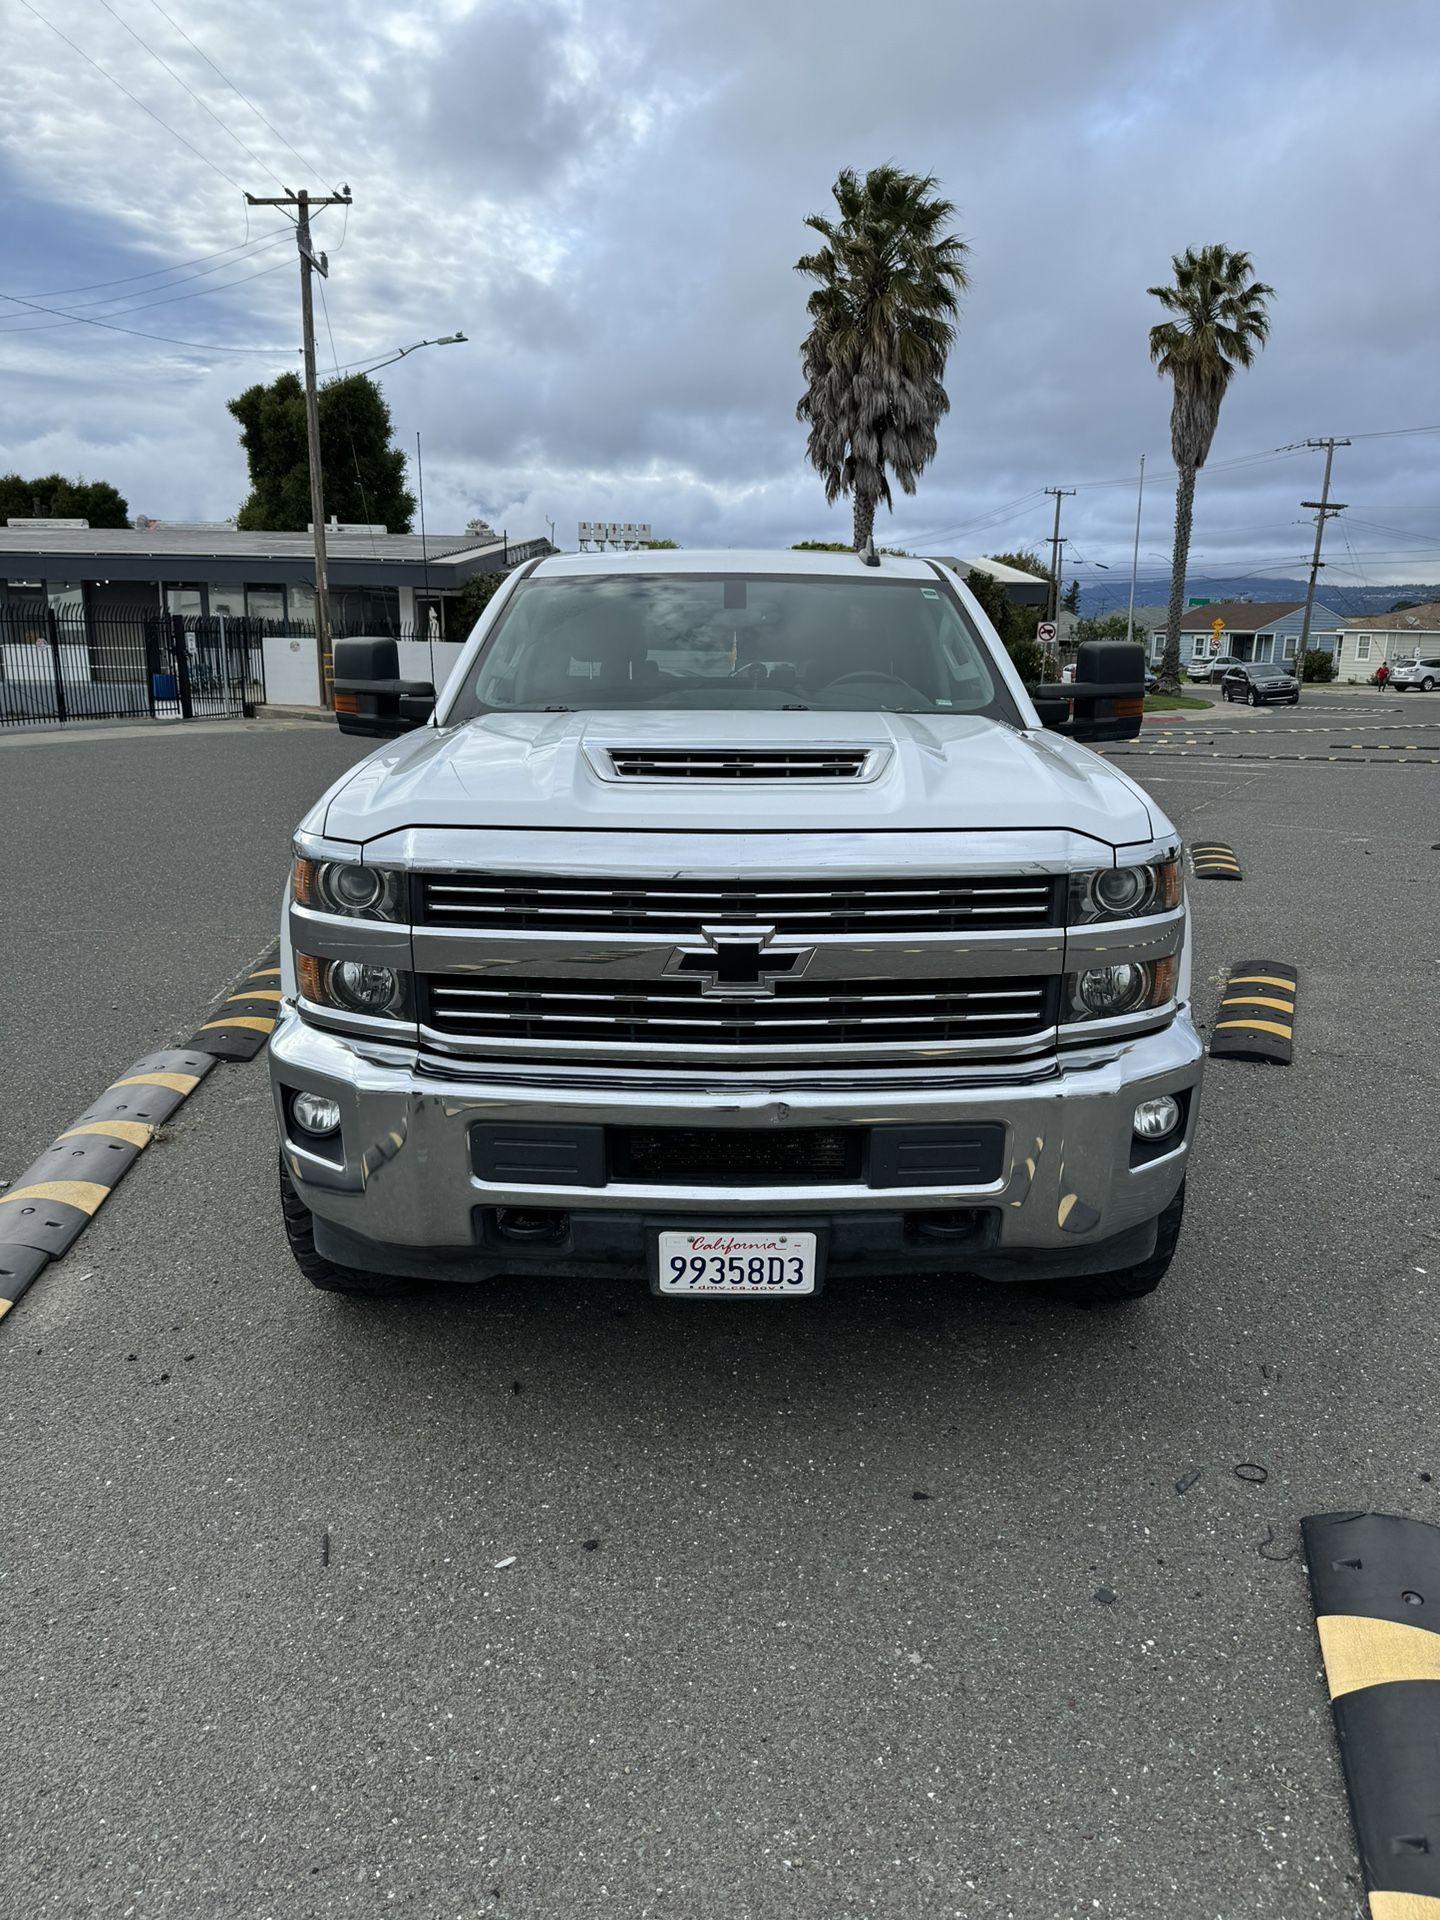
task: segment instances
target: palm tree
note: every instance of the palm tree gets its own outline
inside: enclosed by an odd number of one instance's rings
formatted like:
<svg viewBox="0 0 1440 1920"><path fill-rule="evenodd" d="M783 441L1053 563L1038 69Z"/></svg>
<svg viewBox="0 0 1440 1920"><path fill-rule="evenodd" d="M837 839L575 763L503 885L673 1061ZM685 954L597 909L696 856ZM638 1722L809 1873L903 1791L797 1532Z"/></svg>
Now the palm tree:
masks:
<svg viewBox="0 0 1440 1920"><path fill-rule="evenodd" d="M1214 245L1172 256L1175 283L1147 289L1173 317L1150 329L1149 353L1160 377L1173 380L1171 427L1172 454L1178 471L1171 581L1165 648L1159 678L1163 691L1178 692L1180 635L1196 473L1207 457L1217 426L1221 402L1237 368L1249 368L1270 331L1267 304L1275 289L1255 280L1249 254Z"/></svg>
<svg viewBox="0 0 1440 1920"><path fill-rule="evenodd" d="M887 469L909 495L936 451L936 428L950 406L942 382L961 292L967 287L966 242L946 231L955 209L935 192L939 182L885 165L870 170L862 181L852 169L843 170L832 188L840 217L809 216L806 222L826 244L796 262L796 270L818 282L806 305L812 324L800 351L808 390L797 405L797 417L809 425L807 457L822 477L830 504L845 493L853 496L853 545L859 551L871 541L877 500L892 505Z"/></svg>

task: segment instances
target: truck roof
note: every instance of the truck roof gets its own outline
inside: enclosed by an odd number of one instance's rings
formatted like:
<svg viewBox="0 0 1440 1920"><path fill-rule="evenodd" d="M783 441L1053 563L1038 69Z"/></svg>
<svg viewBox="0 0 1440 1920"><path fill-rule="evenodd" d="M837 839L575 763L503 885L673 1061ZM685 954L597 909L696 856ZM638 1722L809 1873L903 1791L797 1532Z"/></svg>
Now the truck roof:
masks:
<svg viewBox="0 0 1440 1920"><path fill-rule="evenodd" d="M777 550L730 550L668 549L552 555L541 562L531 577L566 578L620 574L732 574L752 577L761 574L876 580L903 578L934 580L932 565L919 558L881 555L879 567L868 566L854 553Z"/></svg>

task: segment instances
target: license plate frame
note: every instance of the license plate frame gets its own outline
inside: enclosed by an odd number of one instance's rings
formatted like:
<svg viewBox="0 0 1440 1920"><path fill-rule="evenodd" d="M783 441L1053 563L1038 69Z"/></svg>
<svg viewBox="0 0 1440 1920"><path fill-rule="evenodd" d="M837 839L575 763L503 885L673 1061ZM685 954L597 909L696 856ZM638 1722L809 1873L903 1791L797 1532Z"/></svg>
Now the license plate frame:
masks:
<svg viewBox="0 0 1440 1920"><path fill-rule="evenodd" d="M733 1221L706 1223L651 1222L647 1240L650 1290L663 1299L700 1298L739 1300L816 1298L823 1288L827 1236L823 1226L812 1222L737 1226ZM721 1260L761 1258L786 1262L799 1257L808 1264L808 1285L770 1284L725 1283L724 1279L682 1285L670 1283L669 1259L681 1256Z"/></svg>

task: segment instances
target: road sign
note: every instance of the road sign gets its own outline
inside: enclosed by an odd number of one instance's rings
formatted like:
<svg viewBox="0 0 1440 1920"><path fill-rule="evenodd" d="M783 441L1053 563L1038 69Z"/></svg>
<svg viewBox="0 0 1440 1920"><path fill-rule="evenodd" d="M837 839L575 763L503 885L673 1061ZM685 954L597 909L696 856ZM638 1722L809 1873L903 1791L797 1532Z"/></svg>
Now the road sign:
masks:
<svg viewBox="0 0 1440 1920"><path fill-rule="evenodd" d="M1187 606L1191 609L1201 607L1212 603L1210 597L1190 597L1187 602Z"/></svg>
<svg viewBox="0 0 1440 1920"><path fill-rule="evenodd" d="M1217 616L1211 623L1212 634L1217 643L1225 628L1225 623L1223 618Z"/></svg>
<svg viewBox="0 0 1440 1920"><path fill-rule="evenodd" d="M1044 645L1055 642L1057 638L1057 623L1050 621L1042 621L1037 624L1036 640Z"/></svg>

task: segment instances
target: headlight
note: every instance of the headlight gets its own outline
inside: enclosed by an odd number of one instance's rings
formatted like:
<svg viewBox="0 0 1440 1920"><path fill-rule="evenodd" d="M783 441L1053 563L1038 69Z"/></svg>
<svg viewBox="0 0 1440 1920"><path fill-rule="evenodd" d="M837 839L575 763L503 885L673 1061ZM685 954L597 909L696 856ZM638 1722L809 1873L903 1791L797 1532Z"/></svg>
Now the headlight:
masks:
<svg viewBox="0 0 1440 1920"><path fill-rule="evenodd" d="M1179 855L1155 863L1117 866L1073 874L1070 881L1069 924L1082 924L1111 919L1136 917L1170 910L1180 904L1182 883Z"/></svg>
<svg viewBox="0 0 1440 1920"><path fill-rule="evenodd" d="M332 960L304 954L296 954L297 977L302 998L318 1006L377 1018L406 1019L410 1014L409 975L383 965L357 960Z"/></svg>
<svg viewBox="0 0 1440 1920"><path fill-rule="evenodd" d="M1162 1007L1173 999L1178 971L1178 958L1171 956L1152 962L1124 962L1099 966L1070 975L1067 982L1068 1018L1071 1022L1118 1017Z"/></svg>
<svg viewBox="0 0 1440 1920"><path fill-rule="evenodd" d="M293 870L293 898L298 905L348 917L375 918L396 921L403 919L403 875L390 870L349 862L319 861L296 852Z"/></svg>

